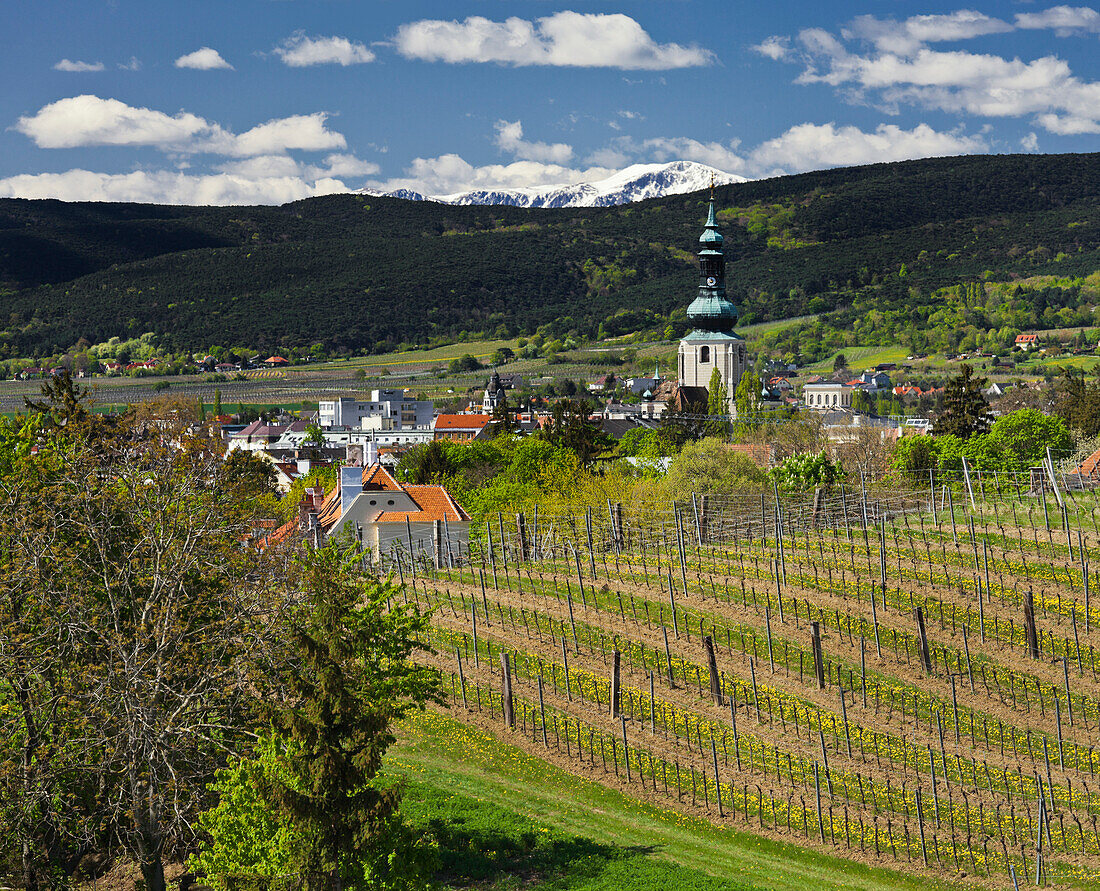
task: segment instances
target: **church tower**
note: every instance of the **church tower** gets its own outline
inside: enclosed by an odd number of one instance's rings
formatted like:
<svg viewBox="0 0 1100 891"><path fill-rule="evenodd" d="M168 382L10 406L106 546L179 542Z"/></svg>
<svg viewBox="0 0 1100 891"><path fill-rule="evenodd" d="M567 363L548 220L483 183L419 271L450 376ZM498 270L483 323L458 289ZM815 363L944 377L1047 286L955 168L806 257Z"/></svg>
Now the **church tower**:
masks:
<svg viewBox="0 0 1100 891"><path fill-rule="evenodd" d="M678 353L680 387L708 387L714 367L718 369L726 390L730 416L736 414L734 395L747 363L747 349L744 340L734 332L738 314L736 307L727 299L725 285L725 266L722 235L718 232L712 188L709 211L704 231L699 240L701 246L699 252L700 281L697 296L687 309L687 318L693 329L681 340Z"/></svg>

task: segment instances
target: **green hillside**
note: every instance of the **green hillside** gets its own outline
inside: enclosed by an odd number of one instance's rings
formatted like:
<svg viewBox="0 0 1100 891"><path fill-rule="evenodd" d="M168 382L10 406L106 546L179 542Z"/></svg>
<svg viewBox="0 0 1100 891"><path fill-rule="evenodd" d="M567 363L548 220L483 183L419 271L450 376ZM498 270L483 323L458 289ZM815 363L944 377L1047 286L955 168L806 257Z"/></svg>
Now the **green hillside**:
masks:
<svg viewBox="0 0 1100 891"><path fill-rule="evenodd" d="M153 331L168 350L243 345L262 350L323 344L338 352L378 351L466 334L521 334L547 324L554 333L592 336L645 329L663 332L672 313L674 332L694 285L691 254L705 215L705 192L610 208L535 210L501 207L457 207L351 195L316 198L279 207L192 208L4 199L0 209L0 357L53 354L78 345ZM748 324L807 314L825 314L821 324L845 327L871 310L902 311L911 299L936 300L935 290L962 283L1047 275L1081 279L1100 268L1100 154L1054 156L994 156L936 159L826 171L727 186L717 190L727 247L729 287Z"/></svg>

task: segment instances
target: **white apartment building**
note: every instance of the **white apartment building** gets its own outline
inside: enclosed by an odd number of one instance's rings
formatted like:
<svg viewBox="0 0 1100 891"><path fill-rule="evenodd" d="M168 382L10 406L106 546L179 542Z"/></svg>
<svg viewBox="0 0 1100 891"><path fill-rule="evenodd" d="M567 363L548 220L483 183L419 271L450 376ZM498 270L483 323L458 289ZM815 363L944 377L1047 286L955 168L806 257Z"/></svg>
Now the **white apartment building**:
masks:
<svg viewBox="0 0 1100 891"><path fill-rule="evenodd" d="M344 428L355 430L392 431L431 430L434 413L434 403L412 399L403 389L389 390L372 390L368 401L345 397L333 400L321 400L318 404L318 423L323 429Z"/></svg>

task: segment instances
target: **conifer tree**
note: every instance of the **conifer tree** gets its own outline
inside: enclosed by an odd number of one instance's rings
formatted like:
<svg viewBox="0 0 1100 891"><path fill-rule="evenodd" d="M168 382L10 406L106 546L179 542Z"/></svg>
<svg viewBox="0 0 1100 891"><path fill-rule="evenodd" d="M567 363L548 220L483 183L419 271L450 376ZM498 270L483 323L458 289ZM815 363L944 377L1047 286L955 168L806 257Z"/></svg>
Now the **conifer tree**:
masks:
<svg viewBox="0 0 1100 891"><path fill-rule="evenodd" d="M936 421L933 430L934 435L953 434L965 440L975 434L987 433L991 424L986 402L980 391L986 385L986 379L974 377L972 367L963 363L959 375L949 380L945 387L942 413Z"/></svg>
<svg viewBox="0 0 1100 891"><path fill-rule="evenodd" d="M418 641L429 621L414 608L394 601L392 587L362 579L357 551L330 545L305 558L303 581L308 600L304 616L290 629L291 656L281 679L286 701L272 708L272 727L286 744L285 769L269 791L278 812L294 826L296 865L310 890L383 887L386 872L396 867L387 844L399 824L399 789L373 784L386 750L395 740L392 726L410 710L437 696L437 672L410 662L413 651L426 648Z"/></svg>

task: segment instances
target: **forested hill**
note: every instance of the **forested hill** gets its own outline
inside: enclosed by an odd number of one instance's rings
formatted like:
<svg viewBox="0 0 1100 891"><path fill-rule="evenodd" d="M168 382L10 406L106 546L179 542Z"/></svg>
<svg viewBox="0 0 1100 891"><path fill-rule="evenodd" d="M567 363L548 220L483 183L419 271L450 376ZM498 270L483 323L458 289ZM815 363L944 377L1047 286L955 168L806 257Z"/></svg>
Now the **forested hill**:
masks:
<svg viewBox="0 0 1100 891"><path fill-rule="evenodd" d="M454 206L350 195L316 198L279 207L198 208L0 199L0 355L38 355L153 330L171 349L245 345L261 351L321 342L336 350L379 349L468 332L529 332L549 323L557 334L623 331L677 325L696 285L692 258L706 213L706 192L616 207L540 210L495 206ZM729 286L746 323L834 310L887 306L958 283L1039 275L1084 276L1100 268L1100 154L962 157L838 169L720 187L716 195L726 241Z"/></svg>

